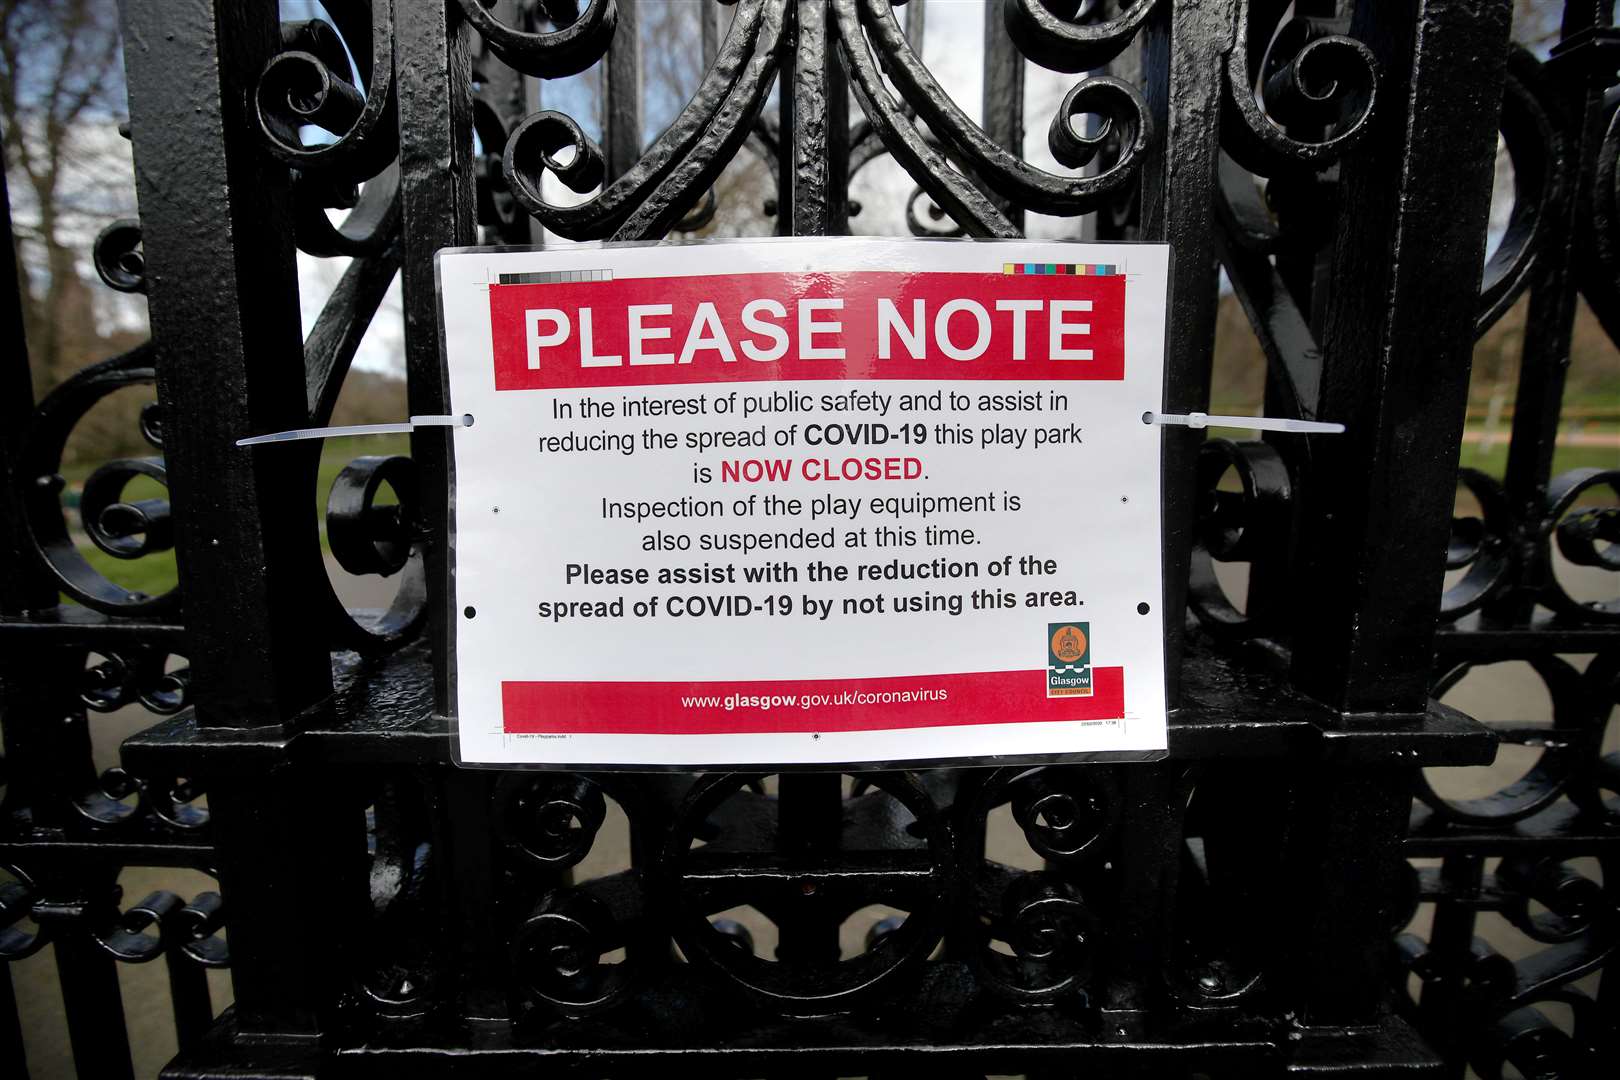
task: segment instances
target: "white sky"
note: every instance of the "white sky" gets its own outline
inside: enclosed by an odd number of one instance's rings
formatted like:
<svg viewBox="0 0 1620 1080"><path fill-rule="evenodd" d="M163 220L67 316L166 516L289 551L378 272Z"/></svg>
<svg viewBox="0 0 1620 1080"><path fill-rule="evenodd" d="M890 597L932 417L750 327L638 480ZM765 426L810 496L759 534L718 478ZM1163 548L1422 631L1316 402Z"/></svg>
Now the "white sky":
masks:
<svg viewBox="0 0 1620 1080"><path fill-rule="evenodd" d="M67 238L82 255L81 272L93 279L89 250L95 234L110 220L135 214L132 184L109 183L106 178L131 176L129 146L110 124L100 124L77 133L80 156L95 164L70 178L65 198L80 211L67 222ZM966 115L979 120L982 88L982 43L986 0L912 0L927 3L924 62ZM870 163L853 182L851 196L863 203L862 213L851 223L856 233L905 234L905 206L916 184L886 155ZM1047 128L1067 89L1084 76L1061 75L1026 63L1024 157L1034 166L1060 172L1047 147ZM361 346L354 363L362 369L402 372L402 332L399 287L396 280ZM301 311L306 335L313 326L325 301L350 260L314 258L298 254ZM105 327L144 325L145 299L96 288L97 315ZM544 84L546 106L577 113L588 102L582 92L590 75ZM1077 236L1080 222L1030 214L1026 225L1030 237ZM10 187L14 217L23 225L37 217L26 183L14 182ZM291 19L322 14L316 0L283 0L283 15ZM547 198L558 203L583 200L547 176ZM1500 199L1492 214L1492 246L1501 233L1510 203ZM649 102L645 110L662 118L674 115L681 102ZM1511 171L1499 161L1498 188L1511 184ZM582 125L594 135L598 127L595 117L579 115ZM690 2L686 0L642 0L643 4ZM859 106L851 104L851 122L859 118ZM548 242L566 244L565 239L548 236ZM904 7L896 12L904 24Z"/></svg>

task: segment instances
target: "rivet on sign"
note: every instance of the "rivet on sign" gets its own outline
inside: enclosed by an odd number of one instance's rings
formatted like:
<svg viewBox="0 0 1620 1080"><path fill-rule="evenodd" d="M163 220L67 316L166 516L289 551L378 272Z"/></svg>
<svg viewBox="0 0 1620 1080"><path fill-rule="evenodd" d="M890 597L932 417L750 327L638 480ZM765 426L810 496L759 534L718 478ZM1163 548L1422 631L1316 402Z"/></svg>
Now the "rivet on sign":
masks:
<svg viewBox="0 0 1620 1080"><path fill-rule="evenodd" d="M464 610L464 614L466 618L470 619L475 617L476 611L474 607L469 605Z"/></svg>
<svg viewBox="0 0 1620 1080"><path fill-rule="evenodd" d="M1148 614L1150 610L1150 605L1146 602L1142 602L1137 605L1137 613L1144 615Z"/></svg>
<svg viewBox="0 0 1620 1080"><path fill-rule="evenodd" d="M492 508L492 512L496 514L500 514L500 507L496 506Z"/></svg>

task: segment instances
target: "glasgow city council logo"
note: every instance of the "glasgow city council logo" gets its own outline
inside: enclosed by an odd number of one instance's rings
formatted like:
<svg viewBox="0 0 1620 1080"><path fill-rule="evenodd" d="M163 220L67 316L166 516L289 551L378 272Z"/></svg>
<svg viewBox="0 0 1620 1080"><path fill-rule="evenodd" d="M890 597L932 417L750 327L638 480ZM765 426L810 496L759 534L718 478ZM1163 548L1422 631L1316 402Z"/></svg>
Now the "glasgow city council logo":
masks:
<svg viewBox="0 0 1620 1080"><path fill-rule="evenodd" d="M1048 623L1047 697L1092 696L1092 677L1089 623Z"/></svg>

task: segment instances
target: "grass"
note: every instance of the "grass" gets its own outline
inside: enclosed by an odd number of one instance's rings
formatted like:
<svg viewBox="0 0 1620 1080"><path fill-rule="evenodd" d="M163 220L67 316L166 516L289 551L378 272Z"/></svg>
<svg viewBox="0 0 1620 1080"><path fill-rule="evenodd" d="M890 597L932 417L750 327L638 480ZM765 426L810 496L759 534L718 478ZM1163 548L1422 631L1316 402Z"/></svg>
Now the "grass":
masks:
<svg viewBox="0 0 1620 1080"><path fill-rule="evenodd" d="M81 553L96 571L128 590L158 595L172 589L178 579L175 553L171 550L129 560L117 558L102 551L87 538L81 538L78 546ZM406 434L373 436L345 436L326 440L318 469L315 498L323 554L329 554L324 522L327 497L338 474L350 461L359 456L409 454L409 440ZM126 488L122 496L127 500L165 497L163 486L145 478L136 478ZM68 485L68 491L75 495L97 463L77 463L63 468L62 474ZM70 524L77 526L77 514L70 511ZM271 447L261 453L275 453L277 448Z"/></svg>
<svg viewBox="0 0 1620 1080"><path fill-rule="evenodd" d="M1620 468L1620 449L1600 446L1565 446L1557 447L1554 453L1552 471L1553 476L1579 468L1593 467L1608 469ZM1499 478L1504 474L1509 446L1504 441L1485 448L1478 443L1463 444L1460 464Z"/></svg>
<svg viewBox="0 0 1620 1080"><path fill-rule="evenodd" d="M172 588L178 576L172 550L132 560L117 559L103 552L86 539L80 543L81 552L96 570L127 589L156 595ZM321 457L315 494L323 554L328 552L324 523L326 498L337 475L348 462L361 455L408 454L408 435L340 437L326 440ZM1620 468L1620 450L1611 447L1561 446L1554 454L1553 475L1582 467ZM1505 468L1508 446L1501 442L1486 449L1476 442L1462 447L1461 464L1500 478ZM125 497L131 499L162 497L163 489L154 482L139 478L127 487ZM71 491L77 491L93 467L87 464L64 468L63 473ZM275 453L275 447L261 452Z"/></svg>

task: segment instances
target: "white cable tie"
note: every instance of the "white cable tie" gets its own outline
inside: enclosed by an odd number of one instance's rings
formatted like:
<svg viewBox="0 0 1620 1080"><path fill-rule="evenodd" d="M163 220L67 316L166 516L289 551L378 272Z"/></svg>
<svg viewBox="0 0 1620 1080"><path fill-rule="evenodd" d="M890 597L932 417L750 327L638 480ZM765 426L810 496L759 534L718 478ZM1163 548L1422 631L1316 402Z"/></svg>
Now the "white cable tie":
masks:
<svg viewBox="0 0 1620 1080"><path fill-rule="evenodd" d="M237 440L236 446L248 446L341 436L407 433L415 428L435 426L453 427L472 426L472 414L456 415L423 415L413 416L406 422L375 424L330 426L326 427L296 429Z"/></svg>
<svg viewBox="0 0 1620 1080"><path fill-rule="evenodd" d="M1143 414L1143 424L1176 425L1199 429L1210 426L1281 432L1327 434L1343 433L1347 428L1341 423L1279 418L1214 415L1198 412L1186 414L1166 414L1149 411Z"/></svg>

